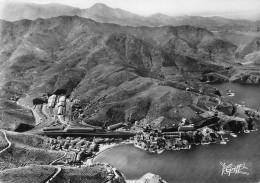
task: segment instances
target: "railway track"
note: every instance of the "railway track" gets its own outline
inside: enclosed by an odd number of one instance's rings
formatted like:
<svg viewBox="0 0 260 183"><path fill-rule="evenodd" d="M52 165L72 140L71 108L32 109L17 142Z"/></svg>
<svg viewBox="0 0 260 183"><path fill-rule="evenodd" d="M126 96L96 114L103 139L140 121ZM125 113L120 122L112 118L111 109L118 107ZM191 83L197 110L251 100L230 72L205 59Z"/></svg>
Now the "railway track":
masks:
<svg viewBox="0 0 260 183"><path fill-rule="evenodd" d="M0 154L4 152L11 147L11 143L8 139L5 131L1 130L1 131L4 135L5 139L8 143L8 146L2 150L1 149Z"/></svg>

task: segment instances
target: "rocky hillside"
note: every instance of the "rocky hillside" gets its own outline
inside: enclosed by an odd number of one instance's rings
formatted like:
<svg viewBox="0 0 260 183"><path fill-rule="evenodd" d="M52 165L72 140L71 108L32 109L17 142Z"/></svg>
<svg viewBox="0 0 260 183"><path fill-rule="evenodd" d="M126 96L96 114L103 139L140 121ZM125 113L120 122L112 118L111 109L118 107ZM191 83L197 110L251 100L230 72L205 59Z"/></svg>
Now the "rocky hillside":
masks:
<svg viewBox="0 0 260 183"><path fill-rule="evenodd" d="M196 113L189 108L196 94L204 91L204 86L187 82L189 78L198 79L205 73L216 71L221 71L228 62L233 63L233 53L236 46L224 40L220 40L211 32L204 29L190 26L173 27L169 26L155 28L147 27L126 27L113 24L98 23L92 20L81 18L77 16L65 16L46 19L24 20L13 22L1 21L0 40L1 75L0 79L1 89L1 102L7 107L1 109L1 127L12 130L17 129L20 124L34 126L31 113L17 105L15 101L19 98L23 98L24 104L32 105L32 99L47 93L51 94L59 89L64 89L71 99L79 99L84 109L84 122L100 126L105 123L109 124L128 119L131 122L144 119L149 122L161 116L165 116L170 123L178 123L182 117L189 118L197 118ZM183 106L188 113L176 113L178 106ZM193 85L194 92L182 92ZM14 120L6 116L11 114L20 119Z"/></svg>
<svg viewBox="0 0 260 183"><path fill-rule="evenodd" d="M242 63L247 63L254 62L258 63L258 57L260 49L260 34L258 33L252 34L244 32L228 32L222 31L224 32L220 32L216 33L216 36L223 40L230 42L235 45L236 45L235 54L236 57L239 61L240 59Z"/></svg>

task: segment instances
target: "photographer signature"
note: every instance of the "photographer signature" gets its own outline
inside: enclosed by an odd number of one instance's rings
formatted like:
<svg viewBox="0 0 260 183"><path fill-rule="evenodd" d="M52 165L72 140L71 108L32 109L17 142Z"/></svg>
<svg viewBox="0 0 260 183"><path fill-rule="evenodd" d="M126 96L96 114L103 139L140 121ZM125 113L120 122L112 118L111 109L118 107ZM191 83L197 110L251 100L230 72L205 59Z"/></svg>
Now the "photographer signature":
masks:
<svg viewBox="0 0 260 183"><path fill-rule="evenodd" d="M232 164L226 165L225 161L224 163L220 162L220 163L222 167L222 176L226 174L229 176L232 174L241 174L248 175L250 174L241 170L248 169L245 165L245 163L241 164L240 164L236 166L231 163Z"/></svg>

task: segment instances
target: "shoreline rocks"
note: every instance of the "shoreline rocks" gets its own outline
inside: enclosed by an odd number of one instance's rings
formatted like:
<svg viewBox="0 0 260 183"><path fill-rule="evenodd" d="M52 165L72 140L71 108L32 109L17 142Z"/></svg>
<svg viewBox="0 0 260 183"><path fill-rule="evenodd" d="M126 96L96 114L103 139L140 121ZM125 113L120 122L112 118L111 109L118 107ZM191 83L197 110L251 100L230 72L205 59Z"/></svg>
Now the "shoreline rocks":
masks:
<svg viewBox="0 0 260 183"><path fill-rule="evenodd" d="M220 83L222 83L229 82L229 78L220 74L216 73L206 73L208 74L204 74L202 77L201 81L204 82Z"/></svg>
<svg viewBox="0 0 260 183"><path fill-rule="evenodd" d="M243 84L260 84L260 76L256 75L254 75L251 73L243 73L236 75L232 76L231 81L231 82Z"/></svg>
<svg viewBox="0 0 260 183"><path fill-rule="evenodd" d="M146 174L139 179L137 180L128 180L125 182L130 183L166 183L166 181L164 181L160 176L150 173L148 173Z"/></svg>

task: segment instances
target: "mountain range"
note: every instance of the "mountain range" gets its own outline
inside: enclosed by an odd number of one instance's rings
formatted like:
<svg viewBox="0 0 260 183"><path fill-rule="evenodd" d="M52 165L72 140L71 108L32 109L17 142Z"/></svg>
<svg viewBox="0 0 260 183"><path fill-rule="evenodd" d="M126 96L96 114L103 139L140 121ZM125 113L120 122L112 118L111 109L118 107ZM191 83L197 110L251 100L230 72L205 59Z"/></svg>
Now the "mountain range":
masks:
<svg viewBox="0 0 260 183"><path fill-rule="evenodd" d="M248 41L243 41L244 35L236 35L232 41L221 34L217 35L205 29L187 25L178 26L144 27L134 27L98 22L77 16L61 16L45 19L39 18L35 20L23 20L12 22L0 20L0 56L1 60L0 83L1 87L0 91L1 119L0 127L11 130L16 130L22 124L34 126L35 122L31 113L9 99L20 98L19 104L32 107L32 100L47 93L51 94L60 89L65 89L68 97L79 100L84 109L84 117L82 121L88 124L100 126L126 120L131 115L133 120L146 120L150 122L161 116L165 116L169 123L177 123L184 117L190 120L199 117L190 107L196 94L182 92L187 88L196 88L193 92L198 93L203 90L207 93L212 90L196 83L205 73L223 71L229 76L235 73L236 69L229 73L224 69L233 66L239 66L239 59L244 59L247 55L256 53L260 50L259 37L254 37ZM183 113L172 113L180 105L184 105ZM189 77L196 81L187 82ZM239 43L237 38L242 39ZM101 97L103 101L99 103ZM166 110L168 104L170 108Z"/></svg>
<svg viewBox="0 0 260 183"><path fill-rule="evenodd" d="M150 16L142 16L117 8L111 8L104 4L98 3L87 9L82 9L60 4L43 4L21 3L7 3L3 6L2 6L0 18L9 21L15 21L23 19L27 19L32 20L39 18L48 18L58 16L69 15L71 16L76 15L85 18L89 18L99 22L106 23L114 23L122 25L137 26L162 26L169 25L173 26L188 25L195 26L212 30L222 30L220 31L229 30L242 30L251 31L260 30L260 21L238 20L229 19L218 17L212 17L190 16L182 16L174 17L158 13Z"/></svg>
<svg viewBox="0 0 260 183"><path fill-rule="evenodd" d="M144 17L130 13L120 9L114 9L102 4L96 4L88 9L80 9L58 4L39 5L22 3L23 4L7 4L6 10L11 9L4 15L11 20L18 20L13 22L0 20L0 64L1 68L0 75L0 103L2 107L0 111L2 115L0 127L13 130L17 129L21 123L34 126L34 120L31 113L12 103L10 99L15 97L22 98L22 103L30 105L33 99L47 93L52 93L60 89L65 89L69 97L78 99L86 109L84 111L84 122L101 126L104 122L109 123L125 120L129 116L135 116L134 120L145 120L149 122L163 115L170 121L177 122L183 117L189 119L198 117L195 113L172 115L172 110L164 111L165 101L161 102L154 99L163 97L163 93L170 98L175 98L177 92L182 101L187 95L180 91L195 86L197 82L186 82L187 78L193 78L198 81L208 73L221 71L226 77L206 75L206 79L225 80L237 74L234 80L240 81L240 65L246 63L259 64L260 40L260 35L248 35L231 31L218 31L214 32L204 28L202 25L213 28L224 26L233 29L229 22L241 22L234 27L241 28L252 22L244 20L230 20L217 17L206 18L202 17L172 17L160 14L156 14L149 17ZM107 97L102 107L98 104L87 107L87 103ZM258 83L257 78L251 76L248 69L245 78L252 78L246 82ZM178 105L178 99L171 102L171 108ZM178 26L172 26L163 24L178 24ZM231 67L235 68L228 71L225 69ZM181 24L198 24L194 26ZM195 93L201 91L198 87ZM136 26L148 24L150 26ZM96 115L91 116L95 110Z"/></svg>
<svg viewBox="0 0 260 183"><path fill-rule="evenodd" d="M187 72L200 73L211 68L220 68L212 63L207 63L207 45L216 43L218 39L210 32L204 29L189 26L152 28L148 27L127 27L114 24L106 24L75 16L62 16L47 19L23 20L14 22L0 21L1 67L1 98L2 108L1 112L3 115L1 127L13 130L17 128L22 121L28 124L33 124L30 113L23 112L23 118L14 105L10 115L10 104L7 99L15 95L24 98L27 94L26 102L31 103L32 98L40 96L44 93L52 93L58 89L66 89L68 94L84 103L88 103L96 98L107 95L106 103L118 101L118 104L104 106L95 117L87 117L88 123L102 124L101 121L121 120L125 113L136 113L141 106L146 108L138 118L142 119L150 107L151 99L147 96L139 96L138 92L149 90L156 93L153 88L162 80L158 75L168 78L177 78L180 71ZM228 51L216 48L211 51L220 56ZM234 51L235 46L227 42L223 42L231 53ZM94 105L85 112L86 116L98 107ZM131 112L127 109L136 106L135 110ZM206 57L199 62L196 57ZM144 102L138 103L131 103L140 100ZM193 65L204 65L199 68ZM14 116L21 117L14 120ZM121 105L126 105L123 110ZM193 58L186 55L195 56Z"/></svg>
<svg viewBox="0 0 260 183"><path fill-rule="evenodd" d="M24 3L18 4L8 3L1 13L0 28L0 160L0 182L69 182L108 182L105 171L111 175L111 170L107 171L107 165L98 164L76 168L68 165L81 157L81 152L59 150L67 144L70 150L76 139L81 143L83 138L66 138L67 142L63 137L51 138L42 135L46 127L93 127L100 129L119 123L123 123L135 130L150 126L155 129L172 129L179 125L192 123L199 128L215 123L225 130L235 126L241 127L246 121L240 119L247 118L248 124L252 126L255 121L242 107L236 106L230 102L228 97L221 97L221 92L208 82L232 82L260 84L259 64L260 46L260 32L241 32L245 30L256 30L258 22L254 22L246 20L231 20L218 17L199 17L191 16L173 17L161 14L157 14L147 17L138 15L119 9L114 9L102 4L97 4L87 9L81 9L59 4L47 4L41 5ZM158 176L148 174L136 182L162 182ZM57 95L57 99L53 106L48 107L51 103L53 94ZM66 104L62 104L60 95L65 95ZM52 166L55 162L65 166ZM59 109L66 108L60 116ZM220 115L210 118L219 111ZM85 147L91 144L87 143Z"/></svg>

